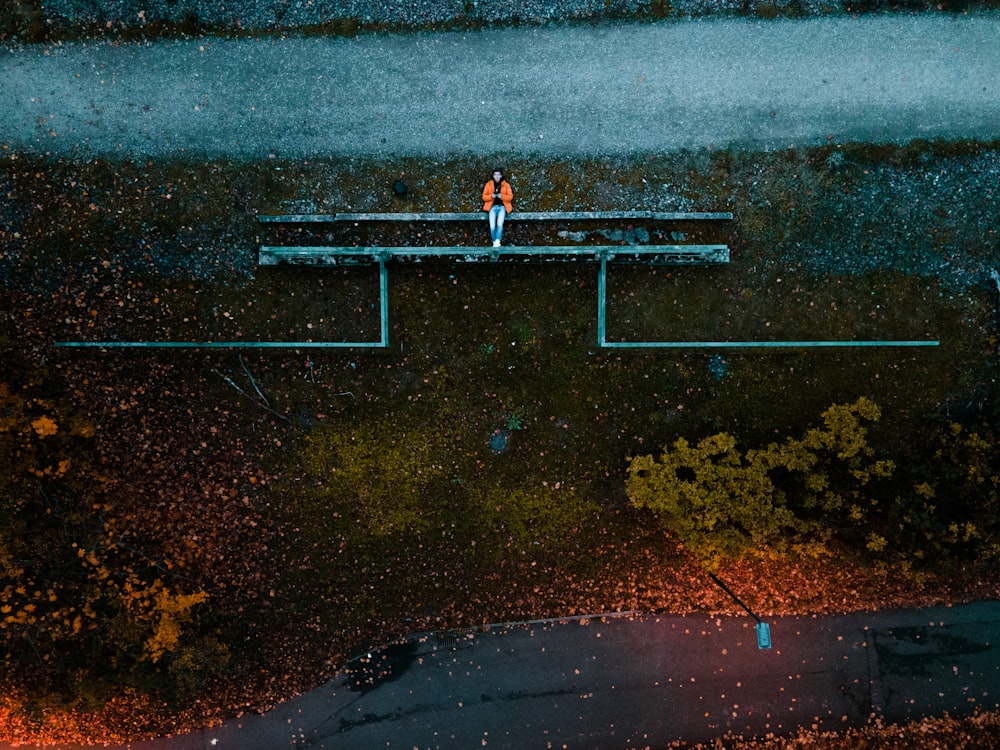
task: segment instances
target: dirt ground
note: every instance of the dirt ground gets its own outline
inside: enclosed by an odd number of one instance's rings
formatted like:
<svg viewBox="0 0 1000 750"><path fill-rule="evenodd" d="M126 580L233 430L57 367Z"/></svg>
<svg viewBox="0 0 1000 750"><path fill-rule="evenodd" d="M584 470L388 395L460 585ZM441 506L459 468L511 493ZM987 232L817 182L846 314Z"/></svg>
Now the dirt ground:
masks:
<svg viewBox="0 0 1000 750"><path fill-rule="evenodd" d="M919 438L953 422L983 434L996 429L997 293L987 273L996 254L992 200L1000 156L993 145L924 143L890 148L855 146L754 154L704 153L510 165L518 199L538 210L575 208L594 185L592 208L733 211L728 268L615 268L608 304L616 336L723 339L934 338L942 343L932 351L798 352L612 352L595 348L596 271L587 266L488 268L430 264L390 268L391 348L386 351L72 351L53 348L55 340L318 340L373 331L375 281L369 269L258 269L254 251L267 232L254 221L258 212L433 208L463 211L488 159L385 164L331 160L256 164L92 162L7 158L0 173L3 382L53 413L84 418L95 430L83 449L108 477L105 513L128 521L149 555L174 562L187 584L210 595L190 627L202 644L225 644L227 659L205 646L197 665L142 667L146 688L98 692L98 701L115 697L100 714L60 712L46 722L6 716L10 738L116 739L206 724L232 712L264 708L327 679L356 650L407 632L600 611L735 611L692 556L624 498L627 458L725 429L747 448L800 433L828 406L870 396L884 411L869 437L877 449L918 467L934 446ZM790 550L724 564L717 574L762 614L843 611L995 598L998 582L990 557L960 556L926 565L913 555L874 555L850 534L818 557ZM496 428L509 431L509 448L495 455L488 442ZM391 184L402 177L410 187L409 199L391 198Z"/></svg>

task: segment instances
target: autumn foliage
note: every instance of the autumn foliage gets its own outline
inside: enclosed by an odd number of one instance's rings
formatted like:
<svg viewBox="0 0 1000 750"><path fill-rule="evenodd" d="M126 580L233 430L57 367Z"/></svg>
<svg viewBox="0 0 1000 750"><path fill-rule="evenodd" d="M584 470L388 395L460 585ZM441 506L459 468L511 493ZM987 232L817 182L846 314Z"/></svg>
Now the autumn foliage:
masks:
<svg viewBox="0 0 1000 750"><path fill-rule="evenodd" d="M838 524L829 518L845 509L852 516L871 503L866 488L873 480L891 477L894 466L891 460L873 458L874 450L867 444L864 422L877 420L881 414L877 406L864 397L851 405L834 406L823 413L823 426L809 430L803 437L740 453L732 436L722 432L691 445L682 437L664 451L659 461L647 455L633 458L629 465L627 485L629 498L636 507L650 509L699 556L714 565L720 557L739 557L745 554L787 550L791 544L821 546Z"/></svg>
<svg viewBox="0 0 1000 750"><path fill-rule="evenodd" d="M18 692L46 698L55 705L98 705L112 695L101 686L143 679L163 657L178 651L185 625L191 620L195 607L209 598L205 591L184 591L191 586L170 573L176 563L135 532L135 523L114 500L121 479L95 459L93 424L53 401L29 395L33 387L14 392L4 384L0 388L0 454L4 463L0 491L3 521L0 530L0 636L8 685Z"/></svg>
<svg viewBox="0 0 1000 750"><path fill-rule="evenodd" d="M630 459L626 491L633 505L654 512L668 530L712 568L723 558L788 553L830 554L834 547L855 546L882 561L891 559L909 566L974 552L991 559L998 551L993 514L986 510L997 501L1000 479L993 435L969 432L954 422L939 434L939 445L926 461L907 471L898 471L894 459L879 455L869 443L867 425L878 421L882 412L872 400L862 397L852 404L832 406L822 413L822 426L808 430L803 437L740 452L732 435L722 433L703 439L693 446L681 438L665 449L658 461L648 454Z"/></svg>

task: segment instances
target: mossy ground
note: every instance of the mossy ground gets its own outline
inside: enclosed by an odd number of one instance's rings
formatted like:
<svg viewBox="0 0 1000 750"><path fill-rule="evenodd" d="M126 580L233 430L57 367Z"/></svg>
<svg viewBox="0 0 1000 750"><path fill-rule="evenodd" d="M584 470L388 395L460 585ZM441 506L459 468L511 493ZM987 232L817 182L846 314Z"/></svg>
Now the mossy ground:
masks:
<svg viewBox="0 0 1000 750"><path fill-rule="evenodd" d="M771 154L698 153L576 160L505 159L520 209L629 209L733 211L731 265L713 268L613 267L609 275L609 337L640 340L938 339L936 348L669 350L603 350L596 348L596 266L568 264L476 266L439 262L390 266L390 343L387 350L211 351L90 351L53 349L54 340L334 340L378 337L377 278L374 269L257 269L258 213L357 210L474 211L493 157L381 162L331 159L257 164L92 162L84 165L13 157L3 162L0 270L6 291L0 316L5 383L34 385L94 421L102 454L125 462L130 491L211 497L217 483L233 490L212 502L143 502L146 523L164 544L184 545L193 537L220 554L192 573L212 595L204 627L237 622L227 633L234 658L138 731L163 732L171 720L192 725L247 705L259 707L313 685L333 673L353 650L408 631L604 610L727 610L731 606L683 549L625 501L624 470L629 456L726 430L747 447L801 432L829 405L868 396L884 409L871 443L903 461L928 454L920 437L953 420L975 428L996 427L997 300L982 271L996 253L987 194L998 151L982 144L917 144L892 150L852 146ZM826 611L994 596L996 578L970 561L942 562L934 571L877 567L863 549L844 548L836 558L736 561L721 572L759 612ZM372 481L362 491L342 474L346 457L367 467ZM934 175L965 185L968 198L927 186ZM488 440L496 429L510 429L508 449L494 454ZM222 535L213 517L242 518ZM392 197L395 179L408 182L406 199Z"/></svg>

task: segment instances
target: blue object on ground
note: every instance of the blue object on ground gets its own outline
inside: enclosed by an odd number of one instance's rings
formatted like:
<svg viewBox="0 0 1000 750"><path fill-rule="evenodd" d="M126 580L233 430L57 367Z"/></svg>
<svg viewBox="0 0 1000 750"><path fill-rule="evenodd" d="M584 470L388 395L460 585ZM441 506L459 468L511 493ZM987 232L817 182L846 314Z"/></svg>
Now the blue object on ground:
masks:
<svg viewBox="0 0 1000 750"><path fill-rule="evenodd" d="M489 442L490 449L495 453L501 453L506 450L508 441L509 433L507 430L497 429L491 436Z"/></svg>
<svg viewBox="0 0 1000 750"><path fill-rule="evenodd" d="M728 361L721 355L715 354L710 357L708 368L709 370L717 380L722 379L728 372Z"/></svg>
<svg viewBox="0 0 1000 750"><path fill-rule="evenodd" d="M759 649L771 649L771 641L769 624L764 622L758 622L756 626L756 630L758 646Z"/></svg>

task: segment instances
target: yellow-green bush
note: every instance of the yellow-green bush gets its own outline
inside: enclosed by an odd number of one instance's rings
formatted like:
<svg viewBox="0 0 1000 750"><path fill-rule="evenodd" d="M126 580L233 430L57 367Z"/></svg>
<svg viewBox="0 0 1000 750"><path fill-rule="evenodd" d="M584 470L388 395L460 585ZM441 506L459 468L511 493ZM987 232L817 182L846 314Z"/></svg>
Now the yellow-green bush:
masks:
<svg viewBox="0 0 1000 750"><path fill-rule="evenodd" d="M834 405L823 413L823 426L809 430L801 439L791 438L743 453L737 449L736 439L726 433L715 434L692 445L682 438L666 448L658 460L649 455L634 457L629 465L626 492L633 505L653 511L670 530L707 563L754 552L779 551L796 542L822 545L837 524L830 524L827 514L848 507L863 507L871 504L865 488L875 479L891 478L894 466L890 460L876 458L867 441L866 421L874 422L881 416L877 405L863 397L851 405Z"/></svg>

